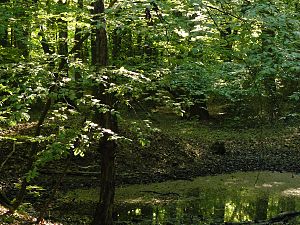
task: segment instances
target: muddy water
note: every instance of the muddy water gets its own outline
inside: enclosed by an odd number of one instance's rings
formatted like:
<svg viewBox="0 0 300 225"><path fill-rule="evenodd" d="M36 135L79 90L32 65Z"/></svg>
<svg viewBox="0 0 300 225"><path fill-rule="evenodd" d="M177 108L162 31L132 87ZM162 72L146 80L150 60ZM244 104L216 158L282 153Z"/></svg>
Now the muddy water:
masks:
<svg viewBox="0 0 300 225"><path fill-rule="evenodd" d="M282 212L300 210L300 175L289 173L257 172L242 172L238 173L197 178L191 181L176 181L145 185L135 185L118 188L116 196L116 205L115 220L117 224L160 224L164 225L175 224L220 224L226 222L234 222L264 220L271 218ZM300 220L293 223L300 224Z"/></svg>

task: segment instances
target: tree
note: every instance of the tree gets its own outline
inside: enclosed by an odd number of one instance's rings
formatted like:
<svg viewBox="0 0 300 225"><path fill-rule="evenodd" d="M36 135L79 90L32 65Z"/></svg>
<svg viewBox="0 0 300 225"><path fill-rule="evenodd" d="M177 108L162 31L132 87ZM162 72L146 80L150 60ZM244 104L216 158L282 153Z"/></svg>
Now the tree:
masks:
<svg viewBox="0 0 300 225"><path fill-rule="evenodd" d="M94 96L101 100L101 103L107 106L107 111L101 112L96 108L94 119L95 121L101 128L106 130L101 138L100 137L98 150L101 156L101 161L100 165L101 169L100 186L100 198L95 213L94 219L92 223L94 225L111 225L113 222L112 218L115 189L115 164L116 144L112 137L112 133L117 133L117 121L113 111L114 99L112 93L106 93L105 86L110 84L111 78L108 79L106 84L101 83L97 86L95 86L93 92ZM94 10L93 11L93 21L92 44L91 48L92 54L92 62L96 70L96 74L100 74L102 68L108 65L108 46L104 15L104 0L98 0L93 3Z"/></svg>

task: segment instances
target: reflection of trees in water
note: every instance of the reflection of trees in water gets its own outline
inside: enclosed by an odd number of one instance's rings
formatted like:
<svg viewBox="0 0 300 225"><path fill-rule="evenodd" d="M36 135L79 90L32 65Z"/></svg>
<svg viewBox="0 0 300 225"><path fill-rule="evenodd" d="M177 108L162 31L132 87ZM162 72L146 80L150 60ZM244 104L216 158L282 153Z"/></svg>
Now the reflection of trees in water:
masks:
<svg viewBox="0 0 300 225"><path fill-rule="evenodd" d="M114 221L151 221L153 220L154 210L153 206L149 204L127 203L116 206L116 207L114 215Z"/></svg>
<svg viewBox="0 0 300 225"><path fill-rule="evenodd" d="M151 215L153 215L153 207L150 205L143 205L141 208L141 214L144 220L145 219L150 219L150 220L152 219Z"/></svg>
<svg viewBox="0 0 300 225"><path fill-rule="evenodd" d="M230 190L227 194L225 205L224 220L225 222L233 221L237 222L242 221L248 221L252 219L253 211L255 203L255 198L251 195L247 189L243 189L235 190Z"/></svg>
<svg viewBox="0 0 300 225"><path fill-rule="evenodd" d="M214 211L211 219L214 221L219 222L224 222L225 214L225 209L226 199L222 197L220 198L221 197L217 198L216 198L214 202L215 203L214 206L213 211Z"/></svg>
<svg viewBox="0 0 300 225"><path fill-rule="evenodd" d="M254 220L266 220L268 216L269 197L269 193L261 192L263 193L259 193L256 199L256 203Z"/></svg>
<svg viewBox="0 0 300 225"><path fill-rule="evenodd" d="M295 211L296 207L296 205L295 198L293 197L285 197L281 196L280 198L279 196L279 210L278 214L279 213L283 211Z"/></svg>
<svg viewBox="0 0 300 225"><path fill-rule="evenodd" d="M274 196L270 196L269 202L268 213L268 218L274 217L275 216L282 212L291 211L296 211L300 209L300 205L299 204L296 200L297 200L297 198L284 196L278 195L272 195Z"/></svg>
<svg viewBox="0 0 300 225"><path fill-rule="evenodd" d="M155 205L147 204L127 204L117 207L118 214L121 216L117 217L119 221L145 221L141 224L146 224L146 221L151 221L151 224L175 224L179 223L188 224L203 222L215 222L219 223L226 222L239 222L246 221L267 220L277 215L282 212L299 210L300 205L295 198L282 196L278 194L272 194L265 190L253 191L247 189L233 190L221 193L223 192L213 190L207 191L201 193L199 189L190 191L192 195L190 199L167 202Z"/></svg>
<svg viewBox="0 0 300 225"><path fill-rule="evenodd" d="M183 216L180 214L178 216L177 210L178 206L176 205L178 205L175 201L174 205L173 203L166 206L165 218L166 218L165 222L169 222L167 223L172 224L177 221L181 219L180 218Z"/></svg>

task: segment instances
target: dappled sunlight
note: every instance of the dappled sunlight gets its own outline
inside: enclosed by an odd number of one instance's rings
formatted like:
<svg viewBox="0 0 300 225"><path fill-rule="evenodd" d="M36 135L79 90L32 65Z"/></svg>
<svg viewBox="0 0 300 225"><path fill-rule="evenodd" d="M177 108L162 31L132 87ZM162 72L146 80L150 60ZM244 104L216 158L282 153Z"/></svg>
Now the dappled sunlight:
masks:
<svg viewBox="0 0 300 225"><path fill-rule="evenodd" d="M15 212L12 214L10 213L8 209L0 205L0 213L1 221L0 219L1 224L13 224L11 223L18 225L16 224L21 224L21 222L26 221L31 222L35 222L36 220L36 218L32 217L27 214L19 212ZM10 223L6 223L7 220Z"/></svg>
<svg viewBox="0 0 300 225"><path fill-rule="evenodd" d="M300 197L300 188L292 188L290 189L285 190L281 193L284 195L289 196Z"/></svg>
<svg viewBox="0 0 300 225"><path fill-rule="evenodd" d="M25 123L21 123L11 127L8 129L0 129L0 136L8 136L19 135L26 132L36 126L37 122L27 122Z"/></svg>
<svg viewBox="0 0 300 225"><path fill-rule="evenodd" d="M6 208L0 205L0 215L2 216L9 212L10 211Z"/></svg>
<svg viewBox="0 0 300 225"><path fill-rule="evenodd" d="M142 197L139 197L137 198L128 199L122 203L135 204L139 204L137 203L144 204L155 204L153 205L158 204L166 203L172 201L174 200L172 199L166 199L154 198L150 199Z"/></svg>
<svg viewBox="0 0 300 225"><path fill-rule="evenodd" d="M146 201L142 198L144 197L137 197L139 198L128 199L125 201L124 202L133 204L136 203L143 203Z"/></svg>
<svg viewBox="0 0 300 225"><path fill-rule="evenodd" d="M262 184L262 187L270 187L270 188L274 186L271 184Z"/></svg>
<svg viewBox="0 0 300 225"><path fill-rule="evenodd" d="M285 211L300 211L300 142L299 39L300 13L298 1L278 0L274 1L246 0L219 1L145 0L137 1L105 0L36 0L30 1L0 0L0 204L17 211L11 214L0 206L0 225L33 223L45 218L41 224L58 225L111 224L167 225L172 224L222 224L226 221L264 221Z"/></svg>
<svg viewBox="0 0 300 225"><path fill-rule="evenodd" d="M27 213L21 212L14 212L13 214L9 213L9 210L4 207L0 205L0 224L3 225L13 225L32 224L36 224L37 218L29 215ZM65 225L62 223L58 223L45 220L43 220L38 224L41 225Z"/></svg>
<svg viewBox="0 0 300 225"><path fill-rule="evenodd" d="M229 185L232 185L236 184L236 181L228 181L223 184L227 186Z"/></svg>
<svg viewBox="0 0 300 225"><path fill-rule="evenodd" d="M182 29L177 29L177 28L173 31L176 33L180 36L184 38L189 36L189 33Z"/></svg>
<svg viewBox="0 0 300 225"><path fill-rule="evenodd" d="M264 183L260 185L256 185L255 187L259 188L263 187L261 188L269 188L281 186L285 184L284 182L273 182L269 183Z"/></svg>
<svg viewBox="0 0 300 225"><path fill-rule="evenodd" d="M240 206L231 201L230 201L225 204L224 222L225 221L232 221L236 222L243 221L250 221L251 219L248 213L243 210L249 207L249 203L244 203L243 207Z"/></svg>

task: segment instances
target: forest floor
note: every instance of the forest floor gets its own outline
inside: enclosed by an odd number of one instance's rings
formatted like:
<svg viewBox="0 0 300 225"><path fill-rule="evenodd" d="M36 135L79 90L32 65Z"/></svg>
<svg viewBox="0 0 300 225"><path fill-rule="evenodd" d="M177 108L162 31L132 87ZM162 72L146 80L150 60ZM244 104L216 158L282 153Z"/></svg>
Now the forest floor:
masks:
<svg viewBox="0 0 300 225"><path fill-rule="evenodd" d="M144 124L140 124L145 134L144 139L151 142L143 142L144 146L139 145L140 134L133 134L128 131L131 125L121 124L124 128L124 134L133 140L121 144L116 157L117 172L117 186L131 184L159 182L169 180L189 180L195 177L240 171L281 171L300 173L300 125L294 124L286 125L282 123L275 125L256 125L238 122L227 122L215 118L208 121L189 120L191 121L178 119L174 114L154 114L148 119L156 129L150 129ZM93 150L86 153L85 158L78 157L74 159L60 187L61 193L80 188L86 189L98 187L99 167L99 154ZM25 211L34 211L43 205L50 193L44 190L51 189L64 171L65 161L53 163L42 169L40 177L34 181L37 186L31 186L30 195L24 200L33 203L34 208L23 205ZM26 159L26 151L30 145L17 143L13 155L1 169L0 180L1 187L6 193L8 197L13 198L16 191L16 183L18 183L23 170ZM13 149L11 141L3 140L0 144L0 158L2 163ZM6 132L12 134L25 134L32 129L35 123L29 123L14 128L9 131L0 131L0 135ZM68 203L68 210L80 210L80 218L82 219L84 214L91 216L91 208L81 205ZM224 142L226 154L215 154L210 147L217 141ZM55 212L66 209L66 203L52 203ZM130 121L138 123L142 115L129 117ZM19 224L6 222L1 217L0 209L0 218L1 224ZM21 221L15 218L14 221ZM64 224L68 224L66 219Z"/></svg>

